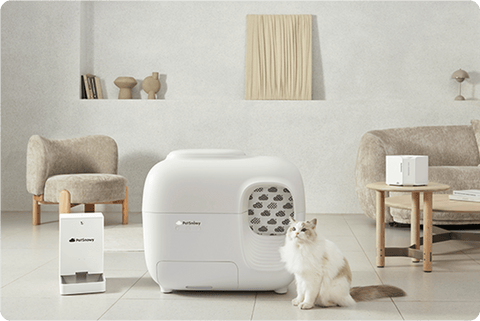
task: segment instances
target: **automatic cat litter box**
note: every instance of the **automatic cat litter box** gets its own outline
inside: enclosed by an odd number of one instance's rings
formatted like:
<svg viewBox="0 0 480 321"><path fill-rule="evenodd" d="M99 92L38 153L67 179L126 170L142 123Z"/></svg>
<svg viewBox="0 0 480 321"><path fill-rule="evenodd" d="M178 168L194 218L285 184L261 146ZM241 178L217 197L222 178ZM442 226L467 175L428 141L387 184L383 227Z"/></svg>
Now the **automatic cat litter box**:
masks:
<svg viewBox="0 0 480 321"><path fill-rule="evenodd" d="M162 293L174 290L245 290L286 292L293 278L285 269L280 259L279 249L283 244L290 216L303 221L305 217L305 202L303 182L300 173L293 164L280 158L263 156L250 157L237 150L179 150L170 153L165 160L155 165L147 175L143 197L143 225L146 265L151 276L160 286Z"/></svg>

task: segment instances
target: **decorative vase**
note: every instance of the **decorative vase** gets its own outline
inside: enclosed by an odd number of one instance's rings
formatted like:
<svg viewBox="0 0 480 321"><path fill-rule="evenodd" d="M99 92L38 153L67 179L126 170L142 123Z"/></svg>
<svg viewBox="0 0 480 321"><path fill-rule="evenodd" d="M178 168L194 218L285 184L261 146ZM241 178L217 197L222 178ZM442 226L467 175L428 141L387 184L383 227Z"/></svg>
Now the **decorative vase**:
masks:
<svg viewBox="0 0 480 321"><path fill-rule="evenodd" d="M132 99L132 89L137 83L137 81L132 77L118 77L114 82L115 85L120 88L118 99Z"/></svg>
<svg viewBox="0 0 480 321"><path fill-rule="evenodd" d="M148 94L148 99L155 99L155 95L159 90L161 86L160 84L159 77L159 73L157 72L152 72L152 76L149 76L145 78L142 84L142 87L144 91Z"/></svg>

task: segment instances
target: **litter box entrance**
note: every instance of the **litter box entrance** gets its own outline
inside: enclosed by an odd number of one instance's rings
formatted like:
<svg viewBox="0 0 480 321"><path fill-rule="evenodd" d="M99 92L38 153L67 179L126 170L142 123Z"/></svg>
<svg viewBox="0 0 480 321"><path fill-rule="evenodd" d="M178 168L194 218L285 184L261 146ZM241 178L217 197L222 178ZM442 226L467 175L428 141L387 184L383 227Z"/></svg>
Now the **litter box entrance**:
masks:
<svg viewBox="0 0 480 321"><path fill-rule="evenodd" d="M289 190L283 186L268 185L255 188L249 197L248 206L248 220L250 228L256 233L260 235L284 235L286 232L290 221L290 217L294 217L294 206L293 198Z"/></svg>

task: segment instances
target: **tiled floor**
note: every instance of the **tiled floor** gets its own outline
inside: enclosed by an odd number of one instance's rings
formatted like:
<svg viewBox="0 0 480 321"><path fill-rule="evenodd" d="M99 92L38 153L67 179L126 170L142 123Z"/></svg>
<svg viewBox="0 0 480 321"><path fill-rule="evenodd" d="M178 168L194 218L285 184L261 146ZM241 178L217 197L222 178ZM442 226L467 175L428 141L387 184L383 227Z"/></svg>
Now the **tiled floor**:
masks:
<svg viewBox="0 0 480 321"><path fill-rule="evenodd" d="M201 319L240 319L245 320L280 319L334 319L419 320L423 319L470 320L477 318L480 312L480 244L451 241L434 244L433 273L423 273L422 264L413 264L409 258L386 258L386 268L380 269L375 267L375 222L362 215L307 215L308 220L316 216L319 221L319 231L339 246L349 260L353 273L353 285L393 284L407 291L408 297L362 302L351 308L320 308L304 311L292 306L290 301L295 295L295 288L292 283L287 294L281 296L271 292L179 292L169 294L161 294L157 285L150 277L145 265L143 252L105 252L105 273L107 280L107 289L106 293L68 296L60 296L58 286L58 221L56 213L45 213L42 217L43 224L35 227L31 225L30 213L24 212L2 212L1 229L1 314L8 320L27 320L34 319L60 320L80 319L84 320ZM409 242L409 229L386 227L386 246L407 246ZM120 215L106 214L105 228L129 228L141 226L141 214L131 214L129 226L120 225Z"/></svg>

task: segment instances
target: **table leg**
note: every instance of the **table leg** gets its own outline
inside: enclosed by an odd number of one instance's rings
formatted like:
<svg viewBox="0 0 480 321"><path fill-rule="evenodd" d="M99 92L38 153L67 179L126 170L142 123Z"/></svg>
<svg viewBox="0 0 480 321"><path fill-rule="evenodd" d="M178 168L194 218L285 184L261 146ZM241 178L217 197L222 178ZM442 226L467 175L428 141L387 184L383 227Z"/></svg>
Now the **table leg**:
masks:
<svg viewBox="0 0 480 321"><path fill-rule="evenodd" d="M432 272L432 238L433 234L432 228L433 230L432 221L432 192L424 192L424 211L423 228L424 232L423 235L424 257L424 272Z"/></svg>
<svg viewBox="0 0 480 321"><path fill-rule="evenodd" d="M420 197L419 199L420 193L418 192L412 192L411 195L411 245L415 245L415 249L420 250ZM411 261L417 263L421 260L413 258Z"/></svg>
<svg viewBox="0 0 480 321"><path fill-rule="evenodd" d="M377 267L384 267L385 263L385 191L376 191L376 246L377 250L376 257L376 263Z"/></svg>

